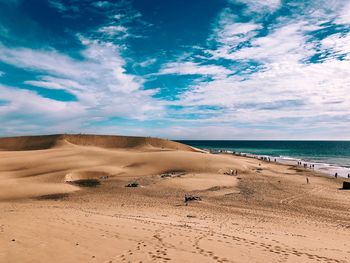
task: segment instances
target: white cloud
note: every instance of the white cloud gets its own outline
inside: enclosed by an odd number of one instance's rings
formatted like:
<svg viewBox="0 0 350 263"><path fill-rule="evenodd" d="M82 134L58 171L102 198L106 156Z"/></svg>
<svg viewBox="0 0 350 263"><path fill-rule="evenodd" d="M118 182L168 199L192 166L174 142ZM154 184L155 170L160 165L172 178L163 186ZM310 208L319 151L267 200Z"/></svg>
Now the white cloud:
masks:
<svg viewBox="0 0 350 263"><path fill-rule="evenodd" d="M344 34L338 33L330 36L326 38L321 41L321 45L323 49L330 49L333 53L335 55L345 55L349 60L350 58L350 34Z"/></svg>
<svg viewBox="0 0 350 263"><path fill-rule="evenodd" d="M66 6L60 1L58 0L50 0L48 1L49 5L50 6L56 9L60 12L68 11L67 10Z"/></svg>
<svg viewBox="0 0 350 263"><path fill-rule="evenodd" d="M245 105L253 110L262 105L276 101L290 101L301 100L307 103L330 103L333 101L343 102L347 95L346 88L350 83L348 76L350 63L346 61L331 60L324 63L314 64L272 64L267 71L254 73L247 79L238 76L234 76L196 85L193 89L184 94L182 102L183 105L203 105L222 106L239 110L244 108L236 107L240 105ZM344 106L345 104L336 106Z"/></svg>
<svg viewBox="0 0 350 263"><path fill-rule="evenodd" d="M77 128L89 119L86 108L78 102L62 102L42 97L31 91L23 90L12 87L7 87L0 84L0 100L8 101L9 102L0 107L0 120L3 125L1 125L0 130L2 135L49 133L56 132L64 132L72 128Z"/></svg>
<svg viewBox="0 0 350 263"><path fill-rule="evenodd" d="M121 33L125 33L127 30L127 28L123 26L119 26L120 25L116 26L108 26L102 27L97 31L101 32L106 33L109 35L116 35Z"/></svg>
<svg viewBox="0 0 350 263"><path fill-rule="evenodd" d="M132 35L126 25L134 19L140 17L139 13L126 3L114 3L107 1L98 1L93 3L94 7L103 9L105 17L104 24L91 28L86 34L76 34L84 48L81 51L79 60L49 47L45 49L33 49L25 47L8 47L0 42L0 61L33 73L33 77L25 80L24 85L55 90L63 90L74 95L77 101L62 102L58 96L56 100L44 98L34 92L22 90L15 86L11 87L2 87L1 94L9 102L1 107L3 124L10 129L19 131L24 127L33 130L43 128L45 121L57 124L45 127L48 132L58 132L65 127L76 131L95 121L100 121L115 117L137 120L142 120L158 118L165 115L164 102L152 97L160 90L156 89L143 89L144 79L126 72L126 61L120 52L127 52L124 43L120 41L116 44L113 38L108 38L122 33L126 36ZM59 0L51 0L49 4L61 12L71 11L71 6ZM32 116L40 116L31 125L24 125ZM22 116L18 122L12 120L16 116ZM24 98L29 98L32 102L26 102ZM45 110L46 105L51 110Z"/></svg>
<svg viewBox="0 0 350 263"><path fill-rule="evenodd" d="M247 47L244 47L238 50L231 51L231 45L225 43L225 45L216 50L209 52L216 58L223 58L233 60L255 60L263 62L280 62L281 60L290 61L298 61L312 55L314 52L312 43L307 43L305 33L308 28L303 22L300 23L290 24L274 30L266 36L262 37L257 37L251 40L251 45Z"/></svg>
<svg viewBox="0 0 350 263"><path fill-rule="evenodd" d="M266 131L279 130L279 138L283 137L283 128L286 136L291 136L290 131L297 133L301 131L315 129L315 136L326 126L329 131L336 131L339 126L350 128L348 118L350 111L348 88L350 84L350 61L329 60L319 64L283 63L270 64L265 71L251 74L248 79L243 77L233 76L195 85L181 96L178 105L204 107L202 106L221 107L220 115L198 121L209 123L239 125L245 127L253 126L258 127ZM297 135L305 138L305 134Z"/></svg>
<svg viewBox="0 0 350 263"><path fill-rule="evenodd" d="M343 4L340 10L340 13L336 21L337 22L343 24L350 24L350 2L348 1L342 1Z"/></svg>
<svg viewBox="0 0 350 263"><path fill-rule="evenodd" d="M279 0L266 0L262 1L250 0L229 0L229 2L238 3L236 2L244 4L247 6L247 13L253 13L258 14L264 12L272 12L278 9L281 5L281 1Z"/></svg>
<svg viewBox="0 0 350 263"><path fill-rule="evenodd" d="M157 60L156 58L152 58L148 59L140 63L139 62L139 66L143 67L147 67L155 63Z"/></svg>
<svg viewBox="0 0 350 263"><path fill-rule="evenodd" d="M223 31L219 32L219 40L227 42L227 39L238 35L243 35L254 30L261 29L261 26L256 24L250 23L235 23L233 24L226 24L224 27Z"/></svg>
<svg viewBox="0 0 350 263"><path fill-rule="evenodd" d="M261 29L262 25L250 22L234 22L237 20L237 16L230 8L226 8L221 11L219 15L218 20L214 28L213 33L210 39L217 42L221 44L230 45L231 47L236 45L247 40L252 37L257 33L254 31Z"/></svg>
<svg viewBox="0 0 350 263"><path fill-rule="evenodd" d="M33 86L40 87L48 89L64 90L68 90L69 89L65 86L61 85L61 84L56 82L40 81L24 81L24 83Z"/></svg>
<svg viewBox="0 0 350 263"><path fill-rule="evenodd" d="M49 89L57 89L66 90L73 93L76 92L83 92L85 88L85 86L80 84L79 82L72 80L49 76L44 76L40 77L40 80L32 80L24 81L24 83L29 85L46 88Z"/></svg>
<svg viewBox="0 0 350 263"><path fill-rule="evenodd" d="M152 97L158 90L143 90L144 79L126 72L126 61L122 55L121 46L108 42L124 35L130 36L132 28L126 27L130 21L142 15L134 11L129 14L123 6L107 1L98 1L91 4L108 17L103 24L89 32L89 38L79 37L85 48L81 53L81 59L76 59L53 50L36 50L25 48L9 48L0 44L0 61L38 73L36 77L25 81L26 85L58 90L64 90L76 96L77 101L65 102L43 98L34 92L22 90L12 87L0 86L0 100L10 101L0 107L0 119L6 124L1 131L22 127L23 131L34 131L44 123L50 123L44 129L58 131L84 129L91 132L99 132L95 126L84 125L95 121L118 116L140 120L155 119L170 123L169 128L143 127L127 128L113 125L104 128L102 132L116 132L179 138L214 138L219 139L236 138L269 139L302 138L306 139L329 138L335 134L339 135L350 128L350 112L348 88L350 84L350 33L337 33L320 41L310 38L310 32L324 27L323 23L333 21L344 24L349 23L350 4L323 0L317 5L307 2L292 6L292 2L285 3L291 9L299 7L302 13L276 19L272 25L261 24L262 18L280 8L280 0L255 1L251 0L236 0L246 5L243 11L246 19L242 21L236 12L228 7L221 12L207 41L209 47L198 47L191 56L187 53L176 61L164 63L158 73L149 75L173 74L178 75L197 75L210 76L196 81L174 101L161 101ZM146 67L156 62L157 58L151 58L136 65ZM310 63L310 58L315 54L325 56L316 63ZM29 125L23 117L23 112L33 117L33 123ZM166 110L166 105L179 106L174 110ZM229 66L219 65L224 60ZM337 60L341 54L343 60Z"/></svg>
<svg viewBox="0 0 350 263"><path fill-rule="evenodd" d="M236 13L235 15L230 8L226 8L221 12L220 12L218 20L209 39L210 43L215 43L218 47L214 50L208 50L207 52L215 58L223 58L232 59L231 55L233 50L234 50L242 43L250 40L255 37L258 32L262 27L262 25L254 23L248 22L244 23L240 22L235 22L237 19Z"/></svg>
<svg viewBox="0 0 350 263"><path fill-rule="evenodd" d="M349 39L350 34L336 34L329 37L320 42L316 40L311 41L307 33L322 28L323 15L318 22L313 16L310 21L301 19L285 21L275 24L267 30L267 34L259 38L257 33L261 28L259 24L251 23L238 23L235 16L229 11L225 10L220 16L210 40L215 43L214 48L206 50L210 60L223 58L230 61L244 65L252 61L259 63L257 68L252 67L248 74L239 74L245 72L238 70L237 75L226 75L220 76L210 81L196 82L184 93L180 95L176 105L185 107L209 108L214 107L219 108L218 114L203 118L192 120L193 125L199 124L208 127L218 127L215 132L219 132L217 138L221 138L220 132L224 130L220 126L227 125L226 130L231 131L231 126L248 127L254 134L250 138L306 138L310 139L323 138L330 138L328 134L337 134L343 138L350 138L339 133L339 129L350 129L350 108L348 90L350 83ZM318 52L324 52L330 50L334 53L318 63L310 63L309 59ZM245 128L238 128L234 138L247 138L241 132ZM346 60L340 61L335 57L340 54L347 55ZM246 41L250 42L238 50L237 46ZM261 136L255 134L254 129L259 132ZM201 71L199 62L197 72ZM325 126L328 131L323 131ZM224 133L223 138L228 135Z"/></svg>
<svg viewBox="0 0 350 263"><path fill-rule="evenodd" d="M45 51L22 48L11 49L0 45L0 60L15 66L38 71L44 75L35 80L26 80L25 84L44 88L65 90L75 95L79 101L73 102L63 102L43 98L30 92L20 91L14 87L11 89L2 87L1 97L12 102L7 106L1 108L3 117L19 114L30 114L32 108L35 114L43 113L48 118L61 122L61 117L70 116L69 118L76 118L75 126L83 125L88 119L92 121L96 118L120 117L136 119L152 119L163 114L163 104L152 97L157 90L142 90L143 80L135 76L126 73L124 68L125 62L119 53L118 46L111 43L103 43L96 41L90 41L82 52L83 61L74 59L54 51Z"/></svg>
<svg viewBox="0 0 350 263"><path fill-rule="evenodd" d="M52 50L35 50L27 48L9 48L5 46L0 43L0 60L3 62L24 68L30 70L42 71L47 72L51 74L68 76L73 77L89 77L92 72L90 72L91 64L87 63L81 63L80 61L76 61L69 57L65 55L60 54L56 51Z"/></svg>
<svg viewBox="0 0 350 263"><path fill-rule="evenodd" d="M108 39L112 41L121 41L127 38L137 38L142 37L139 33L139 31L136 35L134 28L138 28L138 26L143 26L141 27L150 26L144 21L140 20L141 14L133 9L130 3L125 1L117 2L119 3L104 1L99 1L91 4L99 9L95 11L101 12L105 17L104 23L100 25L96 28L90 32L90 39L99 39L105 41ZM133 23L133 27L130 27L130 23Z"/></svg>
<svg viewBox="0 0 350 263"><path fill-rule="evenodd" d="M92 5L98 8L101 8L106 9L114 5L112 4L114 3L112 3L108 1L95 1L97 2L93 2Z"/></svg>
<svg viewBox="0 0 350 263"><path fill-rule="evenodd" d="M49 6L57 10L59 11L57 12L63 13L69 11L78 12L79 10L79 8L75 5L68 5L64 4L61 0L49 0L48 2Z"/></svg>
<svg viewBox="0 0 350 263"><path fill-rule="evenodd" d="M168 74L189 75L204 75L221 76L225 76L233 72L230 71L230 70L224 67L215 65L201 65L197 63L191 62L171 62L173 63L168 63L162 67L162 68L158 74Z"/></svg>

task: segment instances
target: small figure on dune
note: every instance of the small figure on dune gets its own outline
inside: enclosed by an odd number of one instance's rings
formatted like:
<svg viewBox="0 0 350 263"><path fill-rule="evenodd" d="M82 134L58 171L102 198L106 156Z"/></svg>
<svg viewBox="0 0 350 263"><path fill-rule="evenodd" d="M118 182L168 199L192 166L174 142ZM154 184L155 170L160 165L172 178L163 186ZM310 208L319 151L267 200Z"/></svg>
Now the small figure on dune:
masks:
<svg viewBox="0 0 350 263"><path fill-rule="evenodd" d="M187 195L185 193L185 200L184 200L186 207L188 204L188 200L189 202Z"/></svg>
<svg viewBox="0 0 350 263"><path fill-rule="evenodd" d="M347 175L348 179L350 179L350 174Z"/></svg>
<svg viewBox="0 0 350 263"><path fill-rule="evenodd" d="M338 176L338 173L335 173L335 178L339 177Z"/></svg>
<svg viewBox="0 0 350 263"><path fill-rule="evenodd" d="M235 170L231 169L228 171L223 173L226 175L234 175L235 174Z"/></svg>
<svg viewBox="0 0 350 263"><path fill-rule="evenodd" d="M198 196L194 196L185 194L185 201L184 199L186 207L188 204L188 202L193 201L201 201L201 198Z"/></svg>
<svg viewBox="0 0 350 263"><path fill-rule="evenodd" d="M309 178L307 176L306 179L307 184L309 184Z"/></svg>

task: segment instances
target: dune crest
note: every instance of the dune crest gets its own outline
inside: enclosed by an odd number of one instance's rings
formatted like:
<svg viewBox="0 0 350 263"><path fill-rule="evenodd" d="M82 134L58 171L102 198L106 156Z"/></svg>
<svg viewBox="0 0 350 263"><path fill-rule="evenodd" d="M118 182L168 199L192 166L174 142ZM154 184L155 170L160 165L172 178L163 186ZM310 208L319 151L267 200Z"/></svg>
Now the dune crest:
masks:
<svg viewBox="0 0 350 263"><path fill-rule="evenodd" d="M59 134L55 135L25 136L0 138L0 149L7 151L18 151L41 150L49 149L69 144L84 146L92 146L104 148L118 148L129 149L156 148L187 151L196 151L195 149L189 146L176 142L158 138L144 137L121 136L107 135L96 135L74 134Z"/></svg>

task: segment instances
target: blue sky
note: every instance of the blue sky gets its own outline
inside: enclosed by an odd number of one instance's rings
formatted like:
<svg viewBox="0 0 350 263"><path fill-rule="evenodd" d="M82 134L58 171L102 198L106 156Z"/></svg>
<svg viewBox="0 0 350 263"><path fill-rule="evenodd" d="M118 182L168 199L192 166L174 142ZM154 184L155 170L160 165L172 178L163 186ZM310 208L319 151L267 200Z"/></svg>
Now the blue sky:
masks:
<svg viewBox="0 0 350 263"><path fill-rule="evenodd" d="M268 0L193 0L189 1L147 0L103 1L89 0L0 0L0 136L51 133L87 133L155 136L176 139L329 139L333 140L350 139L350 0L320 0L298 1Z"/></svg>

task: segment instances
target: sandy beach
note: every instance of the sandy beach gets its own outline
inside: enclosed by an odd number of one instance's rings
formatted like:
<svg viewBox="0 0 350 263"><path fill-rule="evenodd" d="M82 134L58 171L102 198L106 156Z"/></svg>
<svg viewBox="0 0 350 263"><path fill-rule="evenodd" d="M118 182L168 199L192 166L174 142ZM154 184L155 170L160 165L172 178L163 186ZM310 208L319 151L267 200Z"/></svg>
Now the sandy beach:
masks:
<svg viewBox="0 0 350 263"><path fill-rule="evenodd" d="M80 135L55 135L34 137L0 138L0 262L254 262L350 262L350 190L341 190L342 182L347 179L322 176L315 171L288 165L264 162L256 159L224 154L210 154L179 143L160 139L135 137ZM201 198L184 204L184 195ZM125 187L133 182L138 187Z"/></svg>

